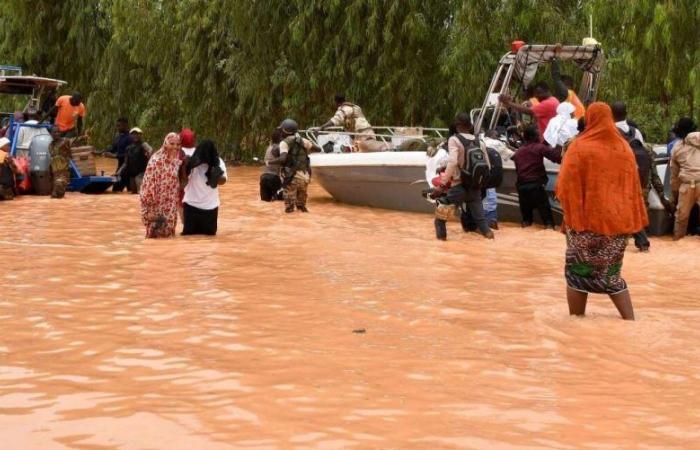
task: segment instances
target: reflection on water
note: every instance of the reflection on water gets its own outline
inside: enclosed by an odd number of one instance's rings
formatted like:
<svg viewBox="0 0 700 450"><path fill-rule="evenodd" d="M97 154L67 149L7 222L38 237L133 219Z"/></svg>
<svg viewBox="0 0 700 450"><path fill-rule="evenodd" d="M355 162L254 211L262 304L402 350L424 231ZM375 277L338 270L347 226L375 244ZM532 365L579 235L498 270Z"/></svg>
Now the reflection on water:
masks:
<svg viewBox="0 0 700 450"><path fill-rule="evenodd" d="M624 323L605 298L593 298L588 319L570 319L566 313L562 267L564 240L558 232L509 228L499 231L495 242L459 233L455 223L448 243L434 241L430 216L337 205L317 187L312 188L309 214L283 215L283 205L257 202L257 170L236 167L224 188L218 238L180 238L164 241L144 241L136 195L68 195L63 202L34 196L0 204L2 280L0 301L0 425L4 449L49 448L112 449L337 448L559 448L648 446L690 448L700 442L700 342L697 276L699 239L690 238L677 244L657 238L648 256L629 252L624 270L633 290L638 322Z"/></svg>

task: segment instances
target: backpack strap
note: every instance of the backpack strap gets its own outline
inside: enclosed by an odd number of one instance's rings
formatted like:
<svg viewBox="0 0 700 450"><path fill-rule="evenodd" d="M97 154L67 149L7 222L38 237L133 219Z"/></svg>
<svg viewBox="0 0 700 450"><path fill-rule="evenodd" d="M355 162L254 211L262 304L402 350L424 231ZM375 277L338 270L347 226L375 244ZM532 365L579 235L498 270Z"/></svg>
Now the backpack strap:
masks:
<svg viewBox="0 0 700 450"><path fill-rule="evenodd" d="M477 138L473 140L470 140L461 135L461 133L454 134L463 146L465 151L464 158L464 165L468 164L467 151L475 145L479 146L484 155L485 159L490 171L491 165L487 149L485 142L481 139Z"/></svg>
<svg viewBox="0 0 700 450"><path fill-rule="evenodd" d="M467 170L468 160L467 153L470 148L474 145L474 141L468 139L461 135L461 133L457 133L454 135L462 145L464 149L464 160L463 164L461 168ZM448 146L449 148L449 143Z"/></svg>

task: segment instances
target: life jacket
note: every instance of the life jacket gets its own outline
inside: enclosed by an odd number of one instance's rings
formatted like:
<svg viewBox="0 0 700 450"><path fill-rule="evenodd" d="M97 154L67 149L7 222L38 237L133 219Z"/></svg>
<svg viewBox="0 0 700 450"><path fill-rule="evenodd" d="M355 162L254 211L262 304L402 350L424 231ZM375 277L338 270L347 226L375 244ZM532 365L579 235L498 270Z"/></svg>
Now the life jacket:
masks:
<svg viewBox="0 0 700 450"><path fill-rule="evenodd" d="M621 134L631 147L634 154L637 165L641 185L644 190L649 186L651 177L650 177L652 165L652 156L644 144L636 136L637 129L629 125L629 129L626 133L621 130L619 130Z"/></svg>
<svg viewBox="0 0 700 450"><path fill-rule="evenodd" d="M576 93L572 90L568 90L568 96L566 101L570 103L575 107L574 116L576 119L580 119L580 118L585 116L585 107L581 101Z"/></svg>
<svg viewBox="0 0 700 450"><path fill-rule="evenodd" d="M460 134L456 134L457 139L461 142L465 150L464 166L460 168L460 177L462 185L468 189L476 189L480 190L500 187L503 179L503 168L502 159L498 151L492 148L488 148L483 141L477 140L469 140Z"/></svg>
<svg viewBox="0 0 700 450"><path fill-rule="evenodd" d="M297 135L288 137L282 141L287 143L289 149L287 159L284 165L285 171L289 173L293 176L297 171L309 172L310 166L310 159L307 151L303 144L302 138Z"/></svg>

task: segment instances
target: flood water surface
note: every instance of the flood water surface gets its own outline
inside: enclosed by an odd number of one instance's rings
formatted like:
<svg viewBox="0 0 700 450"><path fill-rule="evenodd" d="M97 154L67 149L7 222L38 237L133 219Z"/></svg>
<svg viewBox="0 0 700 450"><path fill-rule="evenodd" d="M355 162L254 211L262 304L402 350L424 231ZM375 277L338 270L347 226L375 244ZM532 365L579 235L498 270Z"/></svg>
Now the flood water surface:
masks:
<svg viewBox="0 0 700 450"><path fill-rule="evenodd" d="M144 240L137 196L127 194L89 195L69 194L63 201L31 196L0 204L2 280L0 295L0 435L3 449L135 449L556 448L693 448L700 443L700 295L698 291L699 239L653 239L651 254L628 251L623 272L631 288L638 322L623 322L606 297L591 297L587 319L568 317L563 276L564 237L556 232L503 226L493 242L460 231L457 223L450 224L448 243L434 240L431 216L340 205L317 186L312 187L308 213L283 214L283 204L258 201L256 168L232 168L222 194L218 237Z"/></svg>

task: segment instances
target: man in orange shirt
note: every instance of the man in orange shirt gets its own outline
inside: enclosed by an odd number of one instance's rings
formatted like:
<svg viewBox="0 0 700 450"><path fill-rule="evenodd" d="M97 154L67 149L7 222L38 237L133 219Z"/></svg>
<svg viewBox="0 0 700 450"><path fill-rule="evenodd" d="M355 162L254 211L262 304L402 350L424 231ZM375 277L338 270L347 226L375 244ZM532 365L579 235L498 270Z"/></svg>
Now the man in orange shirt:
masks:
<svg viewBox="0 0 700 450"><path fill-rule="evenodd" d="M86 112L85 106L82 102L82 95L76 92L71 95L59 96L53 109L57 111L55 123L63 137L76 137L82 134L83 128L83 122Z"/></svg>

